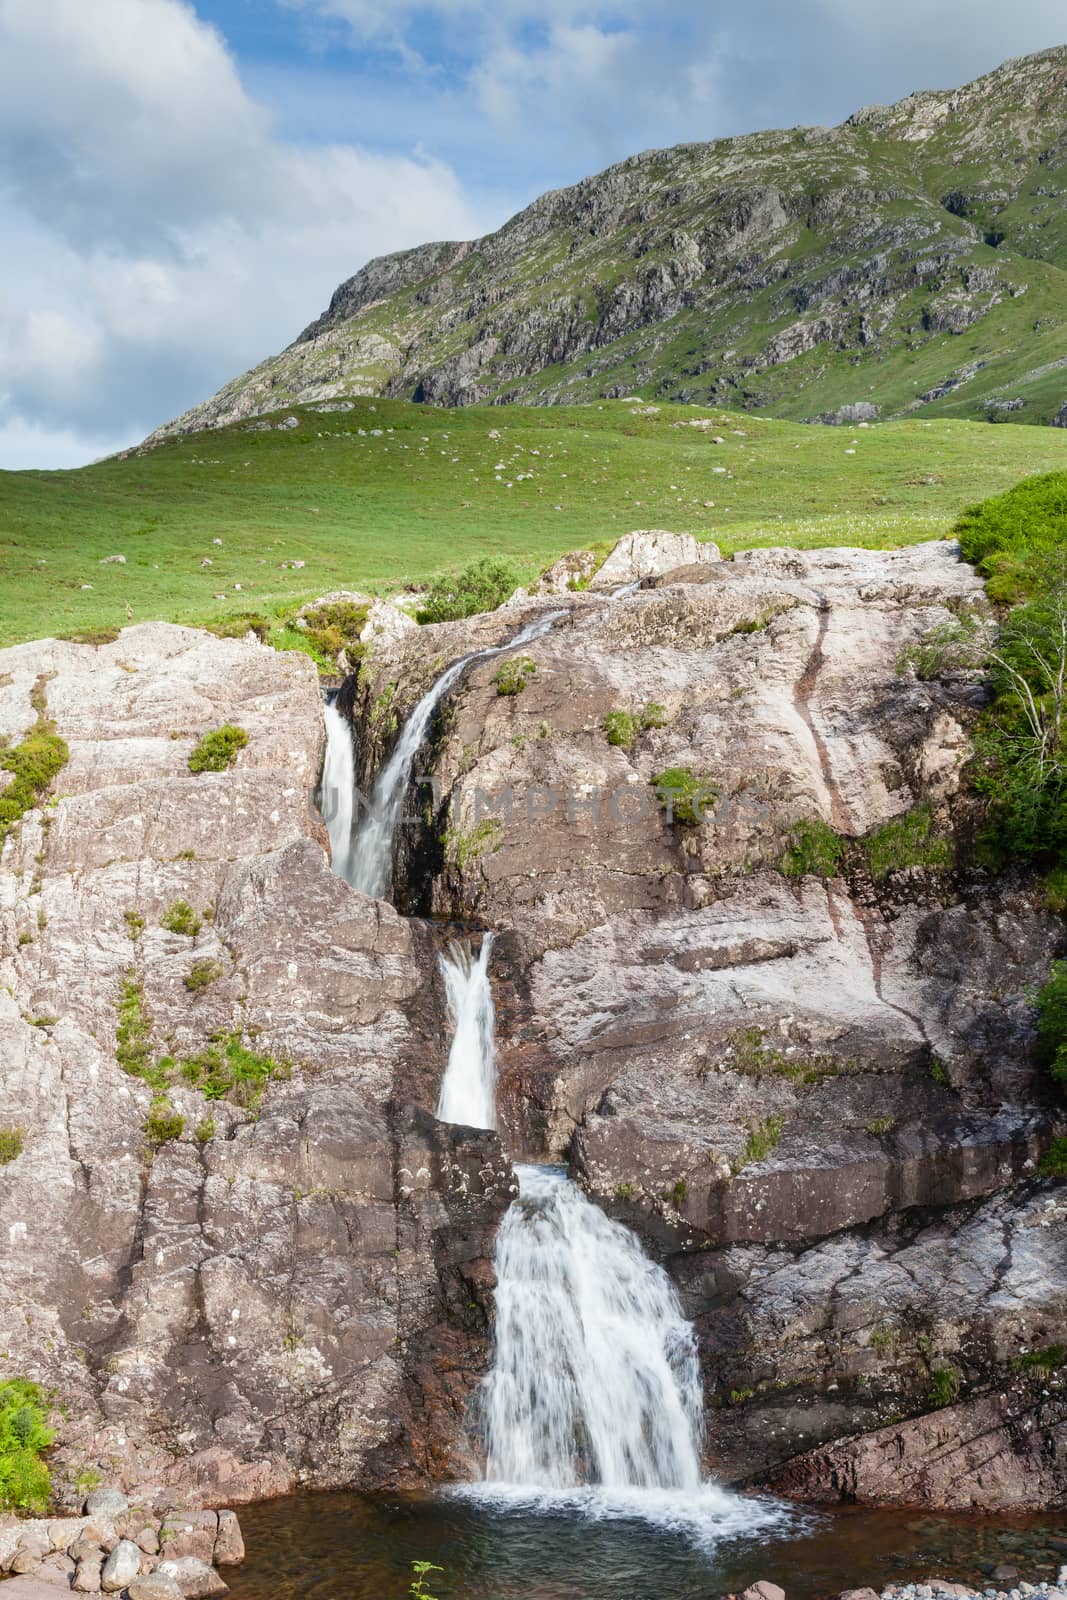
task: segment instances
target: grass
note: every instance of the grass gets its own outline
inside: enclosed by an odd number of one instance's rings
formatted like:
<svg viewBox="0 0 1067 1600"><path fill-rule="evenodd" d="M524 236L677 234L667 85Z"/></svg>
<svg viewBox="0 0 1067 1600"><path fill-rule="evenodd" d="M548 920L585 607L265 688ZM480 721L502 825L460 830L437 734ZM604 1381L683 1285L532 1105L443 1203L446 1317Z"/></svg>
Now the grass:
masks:
<svg viewBox="0 0 1067 1600"><path fill-rule="evenodd" d="M10 1164L23 1152L25 1140L25 1131L22 1127L6 1126L0 1128L0 1167Z"/></svg>
<svg viewBox="0 0 1067 1600"><path fill-rule="evenodd" d="M171 932L194 939L202 929L202 920L189 903L181 898L172 903L161 919L161 926Z"/></svg>
<svg viewBox="0 0 1067 1600"><path fill-rule="evenodd" d="M197 1055L176 1061L168 1057L161 1060L160 1069L169 1073L176 1071L185 1082L198 1089L210 1100L229 1099L249 1109L256 1107L268 1082L275 1078L285 1078L291 1074L291 1063L257 1052L247 1045L238 1032L212 1034L210 1045Z"/></svg>
<svg viewBox="0 0 1067 1600"><path fill-rule="evenodd" d="M498 696L509 697L517 696L524 690L530 678L536 674L537 666L529 656L519 656L505 661L497 670L494 681Z"/></svg>
<svg viewBox="0 0 1067 1600"><path fill-rule="evenodd" d="M642 730L662 728L670 721L664 705L651 701L640 713L614 710L606 714L602 725L608 744L617 747L632 748Z"/></svg>
<svg viewBox="0 0 1067 1600"><path fill-rule="evenodd" d="M53 1433L48 1424L45 1396L39 1386L25 1379L13 1378L0 1382L0 1507L26 1514L42 1514L48 1510L51 1496L50 1474L42 1456L52 1442Z"/></svg>
<svg viewBox="0 0 1067 1600"><path fill-rule="evenodd" d="M752 1125L740 1155L732 1162L732 1169L735 1175L748 1165L760 1162L777 1147L784 1127L784 1118L779 1114L775 1114Z"/></svg>
<svg viewBox="0 0 1067 1600"><path fill-rule="evenodd" d="M662 405L656 414L635 416L620 401L571 407L440 410L399 401L355 400L352 412L327 414L289 406L301 426L284 432L246 432L241 425L168 442L152 452L68 472L0 473L0 643L125 626L127 602L136 621L156 618L246 629L249 615L278 631L295 605L335 587L384 594L483 556L509 562L525 581L565 550L610 541L637 527L660 526L716 540L725 551L770 544L893 546L946 535L961 512L978 498L1003 492L1029 473L1067 471L1067 431L916 418L848 433L702 407ZM713 416L726 442L718 447L684 424L692 416ZM536 475L523 483L493 471L498 462ZM291 627L284 643L310 651L309 641ZM126 565L99 565L113 552L126 554ZM303 570L281 566L292 558L306 561ZM855 457L843 452L857 438Z"/></svg>
<svg viewBox="0 0 1067 1600"><path fill-rule="evenodd" d="M184 1130L184 1116L176 1110L165 1095L159 1095L152 1103L148 1117L143 1126L144 1133L149 1146L154 1149L169 1141L179 1138Z"/></svg>
<svg viewBox="0 0 1067 1600"><path fill-rule="evenodd" d="M56 733L54 725L47 715L45 692L46 678L38 677L31 695L31 703L36 713L36 721L17 746L0 751L0 770L11 775L0 793L0 844L13 825L40 802L50 785L69 759L69 750L65 741Z"/></svg>
<svg viewBox="0 0 1067 1600"><path fill-rule="evenodd" d="M721 790L709 777L695 773L691 768L679 766L667 769L653 776L652 781L659 799L666 811L668 822L676 822L688 827L699 826L706 818L709 810L719 798Z"/></svg>
<svg viewBox="0 0 1067 1600"><path fill-rule="evenodd" d="M891 872L915 866L943 869L950 867L953 859L952 841L936 831L933 815L929 806L921 805L904 815L890 820L871 830L862 841L872 877L879 881Z"/></svg>
<svg viewBox="0 0 1067 1600"><path fill-rule="evenodd" d="M134 973L130 973L123 982L119 999L116 1041L116 1060L124 1072L140 1079L157 1090L162 1090L167 1081L156 1065L151 1045L152 1019L146 1008L143 985Z"/></svg>
<svg viewBox="0 0 1067 1600"><path fill-rule="evenodd" d="M232 724L227 724L202 736L188 758L189 771L197 775L204 772L222 772L234 764L240 751L248 744L249 736L245 730Z"/></svg>
<svg viewBox="0 0 1067 1600"><path fill-rule="evenodd" d="M1052 1141L1038 1164L1037 1171L1040 1176L1067 1180L1067 1137L1058 1137Z"/></svg>
<svg viewBox="0 0 1067 1600"><path fill-rule="evenodd" d="M820 818L799 820L792 830L792 842L779 860L779 869L784 875L797 878L809 875L830 878L836 874L840 860L846 848L845 840L828 824Z"/></svg>

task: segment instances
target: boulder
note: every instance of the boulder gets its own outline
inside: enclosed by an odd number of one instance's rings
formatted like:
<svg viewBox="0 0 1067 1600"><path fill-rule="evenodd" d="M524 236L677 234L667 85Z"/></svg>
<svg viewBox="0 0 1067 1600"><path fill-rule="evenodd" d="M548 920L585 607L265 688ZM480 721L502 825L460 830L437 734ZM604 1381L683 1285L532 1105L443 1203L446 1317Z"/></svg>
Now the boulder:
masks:
<svg viewBox="0 0 1067 1600"><path fill-rule="evenodd" d="M88 1518L105 1522L111 1522L120 1517L125 1516L129 1509L129 1502L125 1494L115 1488L104 1487L96 1490L89 1494L84 1503L84 1512Z"/></svg>
<svg viewBox="0 0 1067 1600"><path fill-rule="evenodd" d="M106 1592L116 1592L125 1588L141 1573L142 1553L136 1544L126 1539L121 1539L105 1560L101 1574L101 1588Z"/></svg>
<svg viewBox="0 0 1067 1600"><path fill-rule="evenodd" d="M663 530L637 530L620 539L604 562L590 579L589 589L602 590L626 584L689 564L718 562L722 557L716 544L696 540L692 535L671 533Z"/></svg>
<svg viewBox="0 0 1067 1600"><path fill-rule="evenodd" d="M103 1552L96 1555L86 1555L77 1560L76 1569L72 1585L74 1590L87 1594L99 1594L102 1586L102 1578Z"/></svg>
<svg viewBox="0 0 1067 1600"><path fill-rule="evenodd" d="M774 1583L764 1580L760 1580L745 1589L740 1596L740 1600L786 1600L785 1591Z"/></svg>
<svg viewBox="0 0 1067 1600"><path fill-rule="evenodd" d="M176 1558L195 1556L209 1564L213 1561L218 1529L218 1515L213 1511L183 1512L170 1513L163 1521L159 1536L159 1546L165 1558Z"/></svg>
<svg viewBox="0 0 1067 1600"><path fill-rule="evenodd" d="M161 1562L155 1571L154 1576L173 1580L186 1600L209 1600L226 1593L228 1587L216 1571L207 1563L195 1557L188 1556Z"/></svg>
<svg viewBox="0 0 1067 1600"><path fill-rule="evenodd" d="M218 1514L218 1535L215 1542L213 1560L216 1565L237 1565L245 1559L245 1546L238 1518L232 1510L220 1510Z"/></svg>
<svg viewBox="0 0 1067 1600"><path fill-rule="evenodd" d="M127 1594L130 1600L183 1600L184 1592L177 1580L172 1577L161 1574L158 1569L152 1574L134 1579L128 1587Z"/></svg>

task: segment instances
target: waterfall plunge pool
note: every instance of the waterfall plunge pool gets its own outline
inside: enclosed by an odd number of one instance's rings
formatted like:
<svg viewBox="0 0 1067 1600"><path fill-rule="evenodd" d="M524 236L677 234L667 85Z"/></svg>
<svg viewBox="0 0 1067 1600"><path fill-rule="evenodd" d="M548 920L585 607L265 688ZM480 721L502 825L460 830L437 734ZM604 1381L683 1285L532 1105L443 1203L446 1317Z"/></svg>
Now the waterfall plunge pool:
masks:
<svg viewBox="0 0 1067 1600"><path fill-rule="evenodd" d="M1067 1555L1067 1534L1061 1516L995 1518L927 1513L791 1507L769 1524L723 1527L718 1542L694 1542L680 1527L626 1516L620 1503L598 1516L595 1504L578 1505L577 1497L509 1502L494 1486L477 1486L474 1495L463 1489L432 1494L304 1494L240 1509L249 1555L244 1567L226 1570L233 1600L407 1600L412 1561L428 1559L444 1569L428 1587L441 1600L712 1600L764 1578L780 1583L790 1600L818 1600L852 1587L910 1581L933 1574L984 1586L997 1563L1013 1564L1027 1581L1054 1580ZM738 1497L731 1505L752 1511L752 1525L774 1504Z"/></svg>

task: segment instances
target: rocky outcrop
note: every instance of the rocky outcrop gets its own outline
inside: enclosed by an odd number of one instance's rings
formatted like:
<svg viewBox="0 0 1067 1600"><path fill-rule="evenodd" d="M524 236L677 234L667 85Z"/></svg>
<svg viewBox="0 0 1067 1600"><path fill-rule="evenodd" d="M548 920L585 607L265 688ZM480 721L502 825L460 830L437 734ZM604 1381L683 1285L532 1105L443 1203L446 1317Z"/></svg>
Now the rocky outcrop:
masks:
<svg viewBox="0 0 1067 1600"><path fill-rule="evenodd" d="M165 625L138 625L101 649L51 641L0 651L0 725L17 739L34 720L34 685L71 752L52 799L8 834L0 861L0 1126L21 1130L21 1153L0 1168L0 1320L9 1369L45 1382L67 1408L56 1459L61 1486L87 1463L113 1462L133 1491L165 1486L214 1504L270 1494L293 1484L374 1481L394 1469L377 1461L406 1440L405 1462L415 1475L445 1460L485 1350L492 1229L509 1196L510 1170L493 1135L466 1135L435 1125L401 1091L433 1010L440 1044L442 999L424 990L434 950L389 907L358 898L331 871L314 799L322 744L321 690L307 658ZM232 768L193 774L188 759L201 735L229 723L249 736ZM462 1355L443 1379L432 1356L461 1336Z"/></svg>
<svg viewBox="0 0 1067 1600"><path fill-rule="evenodd" d="M898 1497L949 1505L1043 1504L1063 1492L1059 1399L1047 1404L1011 1365L1055 1343L1067 1302L1061 1259L1062 1203L1035 1173L1065 1118L1033 1066L1031 993L1062 943L1062 929L1024 875L995 880L967 863L973 804L963 777L983 687L972 673L920 681L907 666L912 645L962 610L985 606L981 584L947 541L892 552L763 550L681 566L614 600L572 592L554 629L522 648L529 664L520 693L499 693L497 659L473 664L434 730L437 809L429 825L413 810L404 856L412 905L494 928L504 1144L527 1158L565 1160L598 1201L637 1230L672 1271L701 1334L712 1466L727 1477L878 1501L888 1459L899 1453ZM392 684L403 706L426 686L408 643L371 659L361 691L368 706ZM424 629L445 661L486 640L482 620ZM944 1441L957 1414L962 1432L940 1478L925 1462L932 1427ZM1036 1476L1022 1440L1041 1427L1047 1466ZM985 1418L992 1428L988 1472L968 1444Z"/></svg>
<svg viewBox="0 0 1067 1600"><path fill-rule="evenodd" d="M227 425L298 404L332 406L346 395L384 394L437 404L586 402L634 395L737 407L850 424L900 412L922 383L922 404L978 420L993 389L959 378L958 336L996 325L995 391L1032 388L1034 417L1048 419L1039 383L1052 325L1027 310L1030 285L1041 285L1045 305L1061 304L1067 263L1057 209L1067 157L1063 46L1006 64L959 90L912 94L893 107L867 108L836 129L793 129L643 153L567 189L546 194L491 235L469 243L439 243L372 261L339 287L325 312L287 349L152 435L150 445L176 433Z"/></svg>

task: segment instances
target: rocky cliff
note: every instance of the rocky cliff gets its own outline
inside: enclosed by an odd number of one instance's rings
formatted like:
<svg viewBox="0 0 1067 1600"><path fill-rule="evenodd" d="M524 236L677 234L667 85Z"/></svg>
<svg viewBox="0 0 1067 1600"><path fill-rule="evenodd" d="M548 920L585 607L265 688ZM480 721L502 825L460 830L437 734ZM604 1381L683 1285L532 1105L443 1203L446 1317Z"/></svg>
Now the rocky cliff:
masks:
<svg viewBox="0 0 1067 1600"><path fill-rule="evenodd" d="M896 551L760 551L663 570L635 591L521 595L490 617L380 634L349 693L363 774L377 769L415 701L448 662L550 608L565 613L519 654L474 662L440 710L402 832L393 910L333 877L313 802L323 743L320 688L306 659L162 624L134 627L103 648L48 642L0 652L0 729L17 741L45 712L70 749L50 798L9 831L0 856L0 1126L20 1133L21 1150L0 1169L4 1367L46 1381L66 1404L59 1461L68 1478L102 1460L133 1489L161 1481L233 1502L296 1482L373 1484L467 1474L466 1404L485 1364L492 1305L491 1238L513 1191L508 1155L566 1161L596 1201L635 1228L672 1274L700 1337L712 1471L813 1496L997 1507L1061 1504L1067 1491L1067 1407L1056 1367L1067 1305L1067 1197L1038 1168L1065 1115L1032 1063L1032 994L1063 934L1025 875L992 877L969 863L966 764L982 685L967 673L917 678L907 652L931 628L985 602L980 584L949 542ZM501 1138L433 1120L448 1034L436 962L443 921L494 928ZM229 768L192 772L201 736L232 724L250 736ZM645 540L643 565L673 547Z"/></svg>
<svg viewBox="0 0 1067 1600"><path fill-rule="evenodd" d="M958 90L914 93L894 106L867 106L838 128L799 128L643 153L573 187L547 194L490 236L470 243L439 243L373 261L339 287L326 310L289 347L151 437L222 425L300 402L330 404L347 395L389 395L445 404L575 401L628 394L757 409L800 420L856 420L922 411L1048 423L1065 403L1063 340L1067 245L1062 198L1067 177L1067 46L1012 62Z"/></svg>

